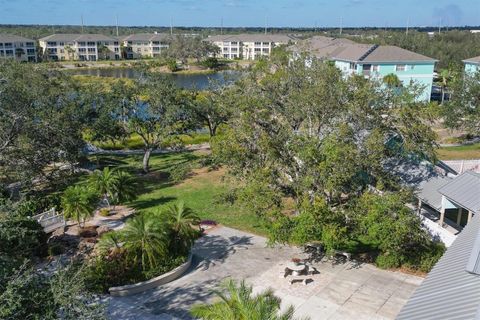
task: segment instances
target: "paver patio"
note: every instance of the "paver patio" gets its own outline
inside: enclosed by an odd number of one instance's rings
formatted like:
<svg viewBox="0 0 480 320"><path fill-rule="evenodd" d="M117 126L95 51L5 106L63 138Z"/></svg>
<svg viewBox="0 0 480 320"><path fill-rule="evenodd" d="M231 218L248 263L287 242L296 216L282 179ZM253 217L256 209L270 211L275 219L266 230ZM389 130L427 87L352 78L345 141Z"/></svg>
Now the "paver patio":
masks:
<svg viewBox="0 0 480 320"><path fill-rule="evenodd" d="M315 280L306 286L300 283L291 284L285 279L279 278L279 274L292 257L305 257L298 248L286 246L267 247L265 238L224 227L218 227L197 241L194 250L195 257L193 266L184 276L168 284L134 296L110 299L109 314L112 319L190 319L188 312L192 305L208 301L214 296L211 292L224 278L245 279L254 286L254 291L258 292L270 287L275 290L276 295L282 298L282 307L293 304L296 309L296 316L308 316L312 319L393 319L422 280L422 278L397 272L384 271L367 264L358 265L352 262L341 264L333 264L329 262L322 262L315 264L320 273L311 277Z"/></svg>

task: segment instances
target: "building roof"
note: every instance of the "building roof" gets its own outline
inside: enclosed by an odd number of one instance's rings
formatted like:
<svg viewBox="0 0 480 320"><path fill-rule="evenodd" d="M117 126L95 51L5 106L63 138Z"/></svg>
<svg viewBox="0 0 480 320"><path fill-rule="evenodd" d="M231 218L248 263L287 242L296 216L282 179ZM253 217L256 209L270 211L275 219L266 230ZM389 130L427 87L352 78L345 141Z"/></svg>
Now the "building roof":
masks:
<svg viewBox="0 0 480 320"><path fill-rule="evenodd" d="M454 179L449 183L440 188L438 192L457 204L475 213L480 213L480 174L469 171L462 174Z"/></svg>
<svg viewBox="0 0 480 320"><path fill-rule="evenodd" d="M476 214L471 220L428 275L401 310L396 320L431 320L448 319L467 320L480 319L480 275L477 274L479 264L471 264L480 258L479 252L480 238L480 214Z"/></svg>
<svg viewBox="0 0 480 320"><path fill-rule="evenodd" d="M38 39L41 41L56 41L71 42L78 41L76 42L83 41L118 41L118 39L100 34L54 34Z"/></svg>
<svg viewBox="0 0 480 320"><path fill-rule="evenodd" d="M126 36L119 38L123 41L158 41L167 40L171 38L171 35L163 33L141 33L137 34L134 34Z"/></svg>
<svg viewBox="0 0 480 320"><path fill-rule="evenodd" d="M236 35L221 35L211 36L205 39L206 41L215 42L231 41L244 42L267 42L284 43L286 44L292 41L296 41L296 38L292 36L284 34L240 34Z"/></svg>
<svg viewBox="0 0 480 320"><path fill-rule="evenodd" d="M370 44L362 44L356 43L348 39L323 37L324 36L317 36L306 40L299 44L290 48L294 51L308 51L318 58L323 59L341 60L359 63L371 63L394 62L435 62L436 60L417 53L394 46L381 46Z"/></svg>
<svg viewBox="0 0 480 320"><path fill-rule="evenodd" d="M462 61L465 63L469 63L480 64L480 56L476 57L470 58Z"/></svg>
<svg viewBox="0 0 480 320"><path fill-rule="evenodd" d="M366 62L402 62L406 61L411 62L434 62L438 60L401 48L396 46L377 46L376 48L366 55L366 57L361 61Z"/></svg>
<svg viewBox="0 0 480 320"><path fill-rule="evenodd" d="M27 38L15 35L7 34L0 34L0 42L34 42L34 40Z"/></svg>
<svg viewBox="0 0 480 320"><path fill-rule="evenodd" d="M447 177L443 176L437 176L431 178L420 185L419 190L416 195L420 199L431 207L440 212L442 205L442 195L438 191L439 189L452 181L452 178Z"/></svg>

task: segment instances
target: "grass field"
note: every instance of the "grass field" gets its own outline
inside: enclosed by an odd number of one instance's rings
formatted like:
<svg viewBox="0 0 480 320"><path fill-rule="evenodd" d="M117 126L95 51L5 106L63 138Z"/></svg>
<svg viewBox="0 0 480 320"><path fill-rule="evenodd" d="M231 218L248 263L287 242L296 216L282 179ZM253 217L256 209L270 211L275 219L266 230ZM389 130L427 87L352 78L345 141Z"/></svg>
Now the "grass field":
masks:
<svg viewBox="0 0 480 320"><path fill-rule="evenodd" d="M450 147L442 147L437 150L437 155L440 160L458 160L465 159L463 160L474 159L480 159L480 143L476 143L478 144L473 144L460 146Z"/></svg>
<svg viewBox="0 0 480 320"><path fill-rule="evenodd" d="M117 141L113 142L109 141L99 142L97 141L91 142L96 146L105 150L124 150L143 149L144 145L140 137L136 134L133 134L124 141ZM208 133L194 133L190 135L182 135L179 137L183 144L187 145L200 144L204 143L209 142L210 138Z"/></svg>
<svg viewBox="0 0 480 320"><path fill-rule="evenodd" d="M195 161L201 156L201 152L185 152L168 154L153 155L151 159L151 172L145 175L141 174L141 155L117 156L104 156L94 157L91 161L98 161L100 165L109 165L127 170L137 175L141 185L139 198L129 204L140 212L154 212L183 199L187 206L191 207L202 219L214 220L224 225L261 235L265 235L266 231L257 217L239 206L220 203L217 198L230 186L223 180L224 173L222 169L210 171L206 168L194 169L191 175L181 183L174 184L168 180L168 173L172 168L181 164Z"/></svg>

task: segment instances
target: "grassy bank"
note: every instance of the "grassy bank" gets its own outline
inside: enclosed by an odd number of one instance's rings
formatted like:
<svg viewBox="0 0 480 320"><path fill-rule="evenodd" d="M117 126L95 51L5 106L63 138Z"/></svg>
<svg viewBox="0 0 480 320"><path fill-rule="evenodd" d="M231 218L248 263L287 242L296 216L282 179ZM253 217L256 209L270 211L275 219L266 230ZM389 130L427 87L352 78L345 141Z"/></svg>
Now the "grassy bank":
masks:
<svg viewBox="0 0 480 320"><path fill-rule="evenodd" d="M458 160L465 159L463 160L474 159L480 159L480 143L475 143L477 144L472 144L459 146L447 147L442 147L437 150L437 154L440 160Z"/></svg>
<svg viewBox="0 0 480 320"><path fill-rule="evenodd" d="M223 178L225 173L222 169L210 171L206 168L194 169L187 179L179 183L172 183L169 178L169 172L177 166L186 163L195 163L203 154L199 152L185 152L172 154L153 155L151 159L151 172L145 175L141 174L141 155L117 156L106 156L92 157L92 161L97 162L101 165L108 165L124 169L136 174L141 184L140 194L138 199L129 204L140 212L153 212L161 209L178 201L182 200L197 213L203 219L214 220L224 225L261 235L265 235L265 230L256 216L237 205L226 204L219 200L224 191L229 189L229 185Z"/></svg>

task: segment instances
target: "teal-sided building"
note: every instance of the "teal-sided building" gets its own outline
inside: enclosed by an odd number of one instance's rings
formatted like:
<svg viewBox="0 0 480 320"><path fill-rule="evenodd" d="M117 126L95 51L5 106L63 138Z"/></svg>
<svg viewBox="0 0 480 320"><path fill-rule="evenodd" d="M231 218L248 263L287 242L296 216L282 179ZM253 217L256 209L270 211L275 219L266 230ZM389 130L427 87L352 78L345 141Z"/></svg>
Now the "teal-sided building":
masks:
<svg viewBox="0 0 480 320"><path fill-rule="evenodd" d="M478 72L480 72L480 56L479 56L477 57L476 57L464 60L463 61L465 65L465 73L468 74L474 74Z"/></svg>
<svg viewBox="0 0 480 320"><path fill-rule="evenodd" d="M432 58L394 46L383 46L368 44L359 44L347 39L332 38L319 36L308 39L293 49L297 52L304 51L319 59L331 61L334 61L336 66L346 75L354 74L360 74L373 79L383 79L386 75L395 74L405 87L414 83L420 86L422 90L420 99L424 101L430 101L433 82L434 70L436 60Z"/></svg>

